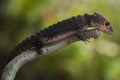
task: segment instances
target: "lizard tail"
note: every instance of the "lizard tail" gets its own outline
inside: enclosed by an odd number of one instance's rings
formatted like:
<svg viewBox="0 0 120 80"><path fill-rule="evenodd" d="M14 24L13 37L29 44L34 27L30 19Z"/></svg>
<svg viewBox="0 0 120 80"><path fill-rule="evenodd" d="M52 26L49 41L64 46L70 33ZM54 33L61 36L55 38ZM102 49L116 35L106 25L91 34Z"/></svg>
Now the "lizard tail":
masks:
<svg viewBox="0 0 120 80"><path fill-rule="evenodd" d="M1 70L4 70L5 66L13 59L17 56L22 52L28 49L30 49L35 48L36 50L40 49L43 45L42 41L41 40L41 35L40 34L42 33L35 33L38 35L34 35L32 36L27 38L20 43L10 52L9 56L5 62L4 61L2 68L1 66Z"/></svg>
<svg viewBox="0 0 120 80"><path fill-rule="evenodd" d="M29 49L33 47L36 40L35 38L37 37L35 36L34 35L26 39L20 43L12 50L8 56L9 56L5 61L3 64L1 68L1 71L3 71L5 67L9 62L23 51L26 51L24 50Z"/></svg>
<svg viewBox="0 0 120 80"><path fill-rule="evenodd" d="M30 49L34 47L36 40L36 36L34 35L32 36L27 38L20 43L11 51L7 60L5 63L5 66L7 64L14 58L22 52L28 49Z"/></svg>

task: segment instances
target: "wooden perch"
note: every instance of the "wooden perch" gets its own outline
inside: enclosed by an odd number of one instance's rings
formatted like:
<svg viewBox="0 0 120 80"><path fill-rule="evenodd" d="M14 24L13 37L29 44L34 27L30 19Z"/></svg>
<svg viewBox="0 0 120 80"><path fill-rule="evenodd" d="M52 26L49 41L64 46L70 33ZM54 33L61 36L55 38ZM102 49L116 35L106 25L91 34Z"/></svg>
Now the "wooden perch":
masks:
<svg viewBox="0 0 120 80"><path fill-rule="evenodd" d="M1 79L2 80L14 80L16 74L21 67L25 64L33 60L40 58L40 56L44 55L42 54L48 54L46 53L52 52L65 46L74 42L79 41L81 41L75 36L77 35L72 35L74 36L71 36L59 42L52 44L47 45L45 46L41 49L42 51L42 53L40 54L36 53L36 50L27 50L23 52L19 55L17 56L12 60L8 63L4 69ZM97 30L93 29L94 30L90 30L83 32L83 35L87 37L87 39L93 38L97 38L99 36L99 32Z"/></svg>

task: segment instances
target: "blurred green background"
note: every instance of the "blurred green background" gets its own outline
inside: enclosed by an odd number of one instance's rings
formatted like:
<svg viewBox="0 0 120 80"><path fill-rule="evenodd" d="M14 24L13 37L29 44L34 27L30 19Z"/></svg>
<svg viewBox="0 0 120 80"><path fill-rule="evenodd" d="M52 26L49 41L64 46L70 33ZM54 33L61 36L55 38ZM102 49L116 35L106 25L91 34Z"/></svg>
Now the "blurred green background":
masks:
<svg viewBox="0 0 120 80"><path fill-rule="evenodd" d="M120 0L0 0L0 67L2 67L2 65L5 60L8 56L9 52L20 42L27 37L31 35L52 24L67 18L81 14L81 15L85 13L94 14L92 13L97 12L101 14L110 21L113 27L114 31L113 35L108 35L101 33L101 35L98 41L95 41L91 38L90 43L86 44L85 43L80 41L65 47L56 51L56 52L42 56L40 60L34 61L22 67L18 73L15 80L120 80L120 26L120 7ZM0 72L1 73L2 69Z"/></svg>

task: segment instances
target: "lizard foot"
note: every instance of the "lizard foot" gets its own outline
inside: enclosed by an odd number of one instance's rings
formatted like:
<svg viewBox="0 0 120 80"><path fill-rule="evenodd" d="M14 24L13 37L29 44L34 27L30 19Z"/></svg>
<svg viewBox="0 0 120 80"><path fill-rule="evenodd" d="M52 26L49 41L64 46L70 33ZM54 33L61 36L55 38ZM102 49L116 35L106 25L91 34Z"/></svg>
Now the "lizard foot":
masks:
<svg viewBox="0 0 120 80"><path fill-rule="evenodd" d="M77 36L78 38L86 43L90 41L84 36L86 35L82 35L82 32L81 34L77 34Z"/></svg>

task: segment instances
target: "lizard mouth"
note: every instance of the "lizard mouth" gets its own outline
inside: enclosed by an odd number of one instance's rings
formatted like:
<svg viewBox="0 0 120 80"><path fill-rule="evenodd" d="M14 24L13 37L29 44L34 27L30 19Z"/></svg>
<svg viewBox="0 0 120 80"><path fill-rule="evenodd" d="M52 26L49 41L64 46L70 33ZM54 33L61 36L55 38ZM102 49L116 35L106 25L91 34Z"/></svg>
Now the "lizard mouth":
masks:
<svg viewBox="0 0 120 80"><path fill-rule="evenodd" d="M101 31L107 34L112 34L113 32L113 31L112 27L107 28L103 27L101 28L97 28L98 31Z"/></svg>

